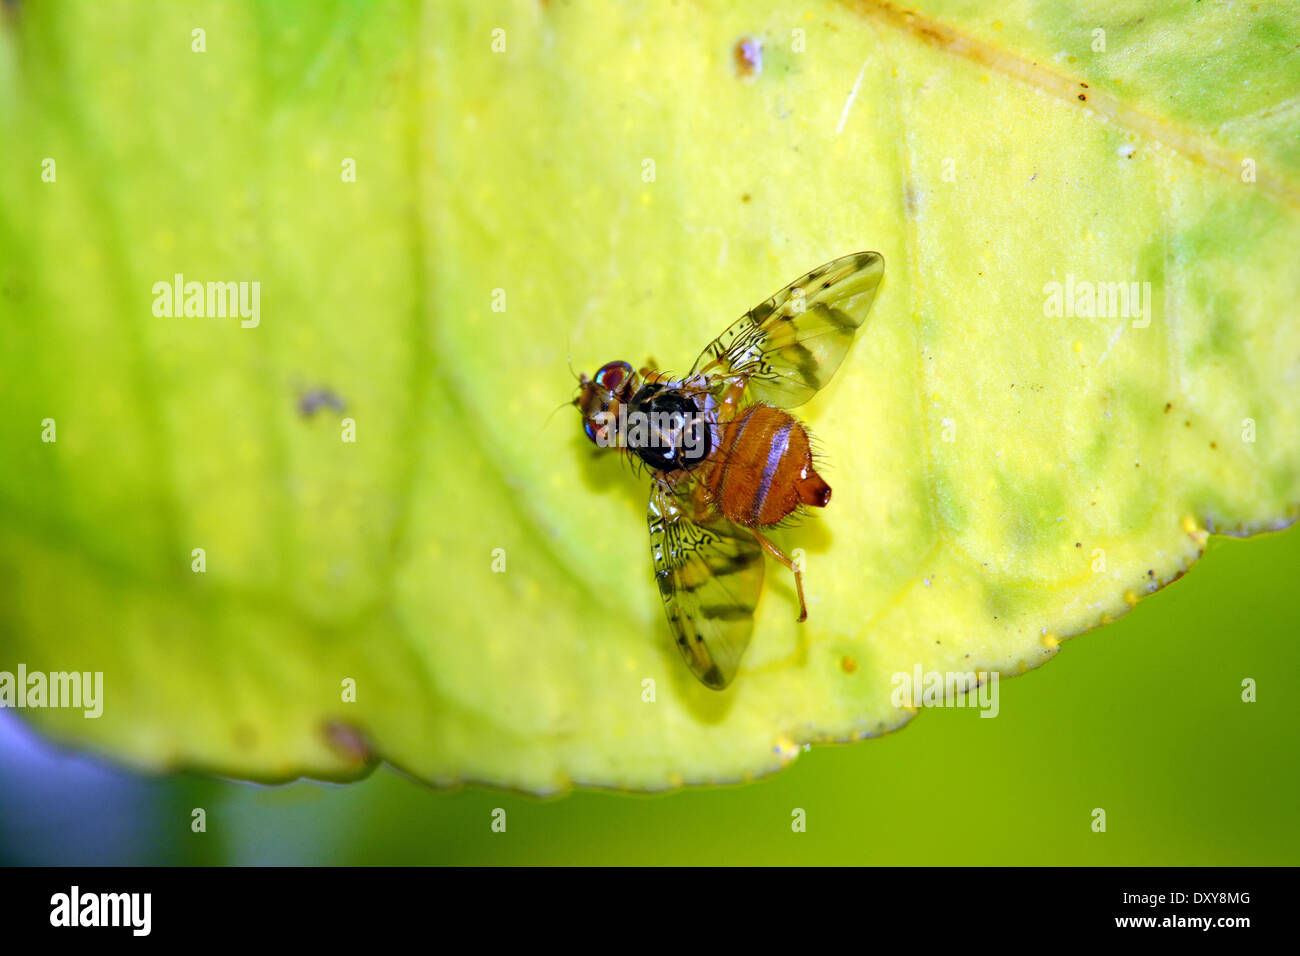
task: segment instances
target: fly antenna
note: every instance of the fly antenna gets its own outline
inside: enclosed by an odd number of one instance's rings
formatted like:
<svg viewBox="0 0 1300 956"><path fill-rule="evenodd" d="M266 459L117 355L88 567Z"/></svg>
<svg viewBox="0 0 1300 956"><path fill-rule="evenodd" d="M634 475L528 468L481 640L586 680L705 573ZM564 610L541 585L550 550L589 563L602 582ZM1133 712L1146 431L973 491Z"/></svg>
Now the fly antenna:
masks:
<svg viewBox="0 0 1300 956"><path fill-rule="evenodd" d="M543 429L545 429L555 414L565 407L570 407L574 404L572 400L571 401L563 402L552 411L543 422Z"/></svg>
<svg viewBox="0 0 1300 956"><path fill-rule="evenodd" d="M581 376L573 369L571 354L571 336L566 349L566 360L570 372L574 379L581 384Z"/></svg>

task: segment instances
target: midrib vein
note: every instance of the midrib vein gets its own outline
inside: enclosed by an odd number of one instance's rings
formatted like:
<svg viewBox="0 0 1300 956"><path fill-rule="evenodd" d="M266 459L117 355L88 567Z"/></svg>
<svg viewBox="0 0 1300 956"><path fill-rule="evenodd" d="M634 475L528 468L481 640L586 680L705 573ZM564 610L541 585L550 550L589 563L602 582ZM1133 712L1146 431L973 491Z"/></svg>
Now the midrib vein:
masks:
<svg viewBox="0 0 1300 956"><path fill-rule="evenodd" d="M1080 81L1057 72L1036 61L1028 60L960 32L947 25L879 0L842 0L853 10L904 32L934 47L1020 81L1029 86L1106 118L1117 127L1158 141L1192 161L1217 170L1236 179L1245 156L1211 142L1206 136L1170 121L1148 115L1095 86L1083 87ZM1300 186L1262 163L1257 163L1255 184L1294 208L1300 208ZM1086 101L1079 100L1080 93L1086 95Z"/></svg>

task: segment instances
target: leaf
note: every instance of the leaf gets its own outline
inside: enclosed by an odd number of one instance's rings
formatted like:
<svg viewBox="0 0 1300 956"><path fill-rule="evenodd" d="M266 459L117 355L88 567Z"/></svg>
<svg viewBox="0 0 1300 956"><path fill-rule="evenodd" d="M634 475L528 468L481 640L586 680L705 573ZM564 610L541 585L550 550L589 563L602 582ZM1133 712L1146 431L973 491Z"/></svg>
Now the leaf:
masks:
<svg viewBox="0 0 1300 956"><path fill-rule="evenodd" d="M1004 3L993 24L967 4L793 3L761 14L712 4L595 8L522 2L484 4L23 4L0 17L0 448L0 669L103 671L103 716L30 708L23 716L53 736L150 768L196 766L250 779L355 778L380 758L437 785L471 780L547 793L575 784L647 790L747 778L785 766L803 743L874 736L903 725L916 711L893 703L898 672L1024 672L1053 656L1061 640L1110 620L1190 567L1210 532L1244 534L1285 526L1298 511L1300 241L1300 14L1286 6ZM644 482L589 446L566 402L575 368L652 355L680 371L730 321L809 268L862 248L882 251L889 266L871 317L832 384L801 410L827 451L831 507L779 539L804 551L810 620L798 626L791 580L772 566L741 677L722 695L694 681L672 648L647 559ZM154 316L155 285L186 280L260 282L260 320ZM1069 315L1063 295L1083 283L1139 283L1144 314ZM744 37L762 41L762 70L740 76L733 50ZM315 388L343 402L305 417L298 404Z"/></svg>

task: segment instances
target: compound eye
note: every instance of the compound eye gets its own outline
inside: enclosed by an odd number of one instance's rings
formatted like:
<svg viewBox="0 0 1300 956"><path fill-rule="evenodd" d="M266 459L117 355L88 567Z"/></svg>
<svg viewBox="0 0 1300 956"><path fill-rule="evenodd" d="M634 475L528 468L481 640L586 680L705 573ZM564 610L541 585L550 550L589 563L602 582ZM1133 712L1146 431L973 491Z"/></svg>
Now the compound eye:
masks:
<svg viewBox="0 0 1300 956"><path fill-rule="evenodd" d="M602 411L589 418L585 419L583 423L584 431L589 440L601 447L606 447L611 444L611 417L608 412Z"/></svg>
<svg viewBox="0 0 1300 956"><path fill-rule="evenodd" d="M596 385L615 393L632 373L631 365L624 361L607 363L594 376L593 381Z"/></svg>

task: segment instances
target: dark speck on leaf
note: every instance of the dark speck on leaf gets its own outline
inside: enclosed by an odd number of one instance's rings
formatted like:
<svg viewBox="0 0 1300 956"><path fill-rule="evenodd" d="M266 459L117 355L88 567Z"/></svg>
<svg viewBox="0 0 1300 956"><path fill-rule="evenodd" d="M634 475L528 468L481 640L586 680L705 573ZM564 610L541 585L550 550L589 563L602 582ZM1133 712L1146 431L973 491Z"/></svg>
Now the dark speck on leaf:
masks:
<svg viewBox="0 0 1300 956"><path fill-rule="evenodd" d="M1078 94L1078 100L1086 102L1088 97L1083 93Z"/></svg>
<svg viewBox="0 0 1300 956"><path fill-rule="evenodd" d="M15 276L6 279L0 287L0 294L7 300L17 303L23 302L27 296L27 291L26 286L21 278Z"/></svg>
<svg viewBox="0 0 1300 956"><path fill-rule="evenodd" d="M747 78L755 77L762 72L762 46L759 40L746 37L738 41L734 47L733 54L736 69L739 76Z"/></svg>
<svg viewBox="0 0 1300 956"><path fill-rule="evenodd" d="M328 407L338 412L345 411L345 406L341 398L331 390L327 388L313 388L301 393L298 400L298 409L301 416L305 418L309 418L322 408Z"/></svg>
<svg viewBox="0 0 1300 956"><path fill-rule="evenodd" d="M905 188L904 193L904 199L906 211L909 216L915 216L918 210L920 202L920 198L912 183L908 183Z"/></svg>
<svg viewBox="0 0 1300 956"><path fill-rule="evenodd" d="M751 196L748 192L741 195L741 201L747 203L751 201Z"/></svg>

